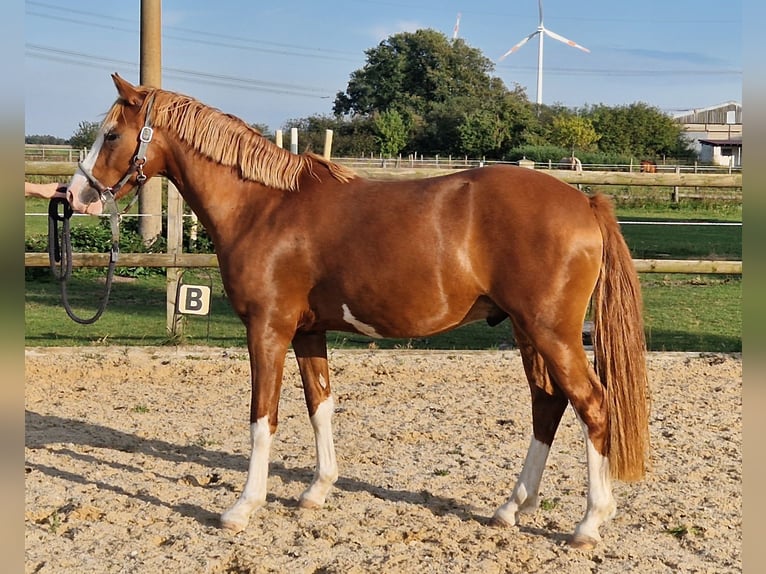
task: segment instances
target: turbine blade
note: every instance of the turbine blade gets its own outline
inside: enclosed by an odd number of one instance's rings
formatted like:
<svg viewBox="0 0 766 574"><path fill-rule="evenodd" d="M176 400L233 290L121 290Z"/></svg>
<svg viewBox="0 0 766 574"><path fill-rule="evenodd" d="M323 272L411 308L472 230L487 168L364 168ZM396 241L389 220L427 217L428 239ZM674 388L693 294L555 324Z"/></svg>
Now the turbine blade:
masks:
<svg viewBox="0 0 766 574"><path fill-rule="evenodd" d="M581 50L590 54L590 50L558 34L547 29L544 29L545 34L546 34L552 38L557 40L570 46Z"/></svg>
<svg viewBox="0 0 766 574"><path fill-rule="evenodd" d="M539 31L535 31L516 44L498 59L498 62L501 61L509 55L517 50L535 36L539 33Z"/></svg>
<svg viewBox="0 0 766 574"><path fill-rule="evenodd" d="M461 13L458 13L457 16L456 22L453 31L453 36L452 38L453 40L457 39L459 33L459 29L461 17Z"/></svg>
<svg viewBox="0 0 766 574"><path fill-rule="evenodd" d="M539 24L542 25L543 21L543 13L542 0L538 0L539 16Z"/></svg>

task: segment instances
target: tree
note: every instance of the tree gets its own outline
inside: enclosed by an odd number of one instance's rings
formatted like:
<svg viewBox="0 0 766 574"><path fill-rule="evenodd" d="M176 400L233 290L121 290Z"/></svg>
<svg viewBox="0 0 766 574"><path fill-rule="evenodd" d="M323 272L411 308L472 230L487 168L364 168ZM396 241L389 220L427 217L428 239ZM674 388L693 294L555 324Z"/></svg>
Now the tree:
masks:
<svg viewBox="0 0 766 574"><path fill-rule="evenodd" d="M79 124L77 129L69 140L69 144L74 148L91 148L96 139L100 125L98 122L81 121Z"/></svg>
<svg viewBox="0 0 766 574"><path fill-rule="evenodd" d="M64 145L68 144L68 140L50 135L26 135L25 138L25 144L44 145Z"/></svg>
<svg viewBox="0 0 766 574"><path fill-rule="evenodd" d="M344 118L339 116L313 115L305 118L292 119L285 123L283 130L287 132L294 127L299 130L299 144L301 150L309 150L319 153L323 152L325 135L327 128L333 130L333 143L332 156L345 157L365 156L371 153L377 152L379 147L375 139L375 130L371 118L357 116L349 118Z"/></svg>
<svg viewBox="0 0 766 574"><path fill-rule="evenodd" d="M639 102L628 105L609 107L603 105L595 106L586 112L595 129L600 134L599 149L604 152L650 158L671 154L686 147L683 142L682 126L657 108L644 103Z"/></svg>
<svg viewBox="0 0 766 574"><path fill-rule="evenodd" d="M267 138L270 138L274 135L270 131L268 124L258 123L251 123L250 126L258 131L262 135Z"/></svg>
<svg viewBox="0 0 766 574"><path fill-rule="evenodd" d="M590 120L581 116L569 113L556 116L552 121L551 132L551 136L552 142L556 144L571 150L572 157L574 157L576 148L585 151L589 151L595 143L599 140L599 136L596 132Z"/></svg>
<svg viewBox="0 0 766 574"><path fill-rule="evenodd" d="M405 119L410 115L424 117L434 103L442 103L455 96L478 95L486 90L489 84L489 74L494 68L494 64L477 49L469 47L461 38L452 42L443 33L430 29L423 29L413 32L403 32L391 36L376 47L366 51L367 61L364 67L352 73L346 91L337 94L333 109L335 114L361 114L366 115L391 109L397 110Z"/></svg>
<svg viewBox="0 0 766 574"><path fill-rule="evenodd" d="M376 139L380 146L380 152L383 156L388 158L396 156L404 147L407 143L408 139L408 129L401 115L394 109L390 109L373 116L373 124L377 132Z"/></svg>
<svg viewBox="0 0 766 574"><path fill-rule="evenodd" d="M417 30L393 35L367 52L367 64L352 74L346 91L337 95L333 109L337 115L370 117L395 110L408 128L409 138L402 149L429 154L474 154L500 157L506 149L523 142L527 121L533 116L525 93L520 87L510 92L500 79L490 75L494 68L493 63L478 50L469 46L461 39L451 41L442 33L432 30Z"/></svg>

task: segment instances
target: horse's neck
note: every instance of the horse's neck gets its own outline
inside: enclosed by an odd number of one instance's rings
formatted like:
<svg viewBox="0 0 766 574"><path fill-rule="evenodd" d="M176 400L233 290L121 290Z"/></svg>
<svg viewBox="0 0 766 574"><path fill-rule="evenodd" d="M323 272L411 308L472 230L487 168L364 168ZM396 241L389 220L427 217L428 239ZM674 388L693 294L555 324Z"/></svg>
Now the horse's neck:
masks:
<svg viewBox="0 0 766 574"><path fill-rule="evenodd" d="M242 179L235 168L227 167L203 158L185 150L173 155L173 161L169 162L166 168L166 175L176 186L184 199L207 227L224 230L231 229L237 218L232 218L232 211L243 210L252 213L264 212L266 204L272 203L280 194L260 184Z"/></svg>

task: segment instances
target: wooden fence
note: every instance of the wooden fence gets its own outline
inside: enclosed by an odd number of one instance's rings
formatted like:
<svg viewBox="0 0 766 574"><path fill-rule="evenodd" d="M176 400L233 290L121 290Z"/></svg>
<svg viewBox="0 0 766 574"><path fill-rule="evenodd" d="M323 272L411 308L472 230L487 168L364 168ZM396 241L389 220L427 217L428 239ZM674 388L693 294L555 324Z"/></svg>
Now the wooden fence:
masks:
<svg viewBox="0 0 766 574"><path fill-rule="evenodd" d="M635 259L634 263L638 271L644 273L677 273L700 274L742 274L742 261L718 260L683 260ZM219 267L216 254L164 253L120 253L117 266L128 267L191 268ZM73 267L107 267L110 257L110 253L73 253L72 258ZM25 267L45 267L49 265L49 257L47 253L29 253L25 254Z"/></svg>

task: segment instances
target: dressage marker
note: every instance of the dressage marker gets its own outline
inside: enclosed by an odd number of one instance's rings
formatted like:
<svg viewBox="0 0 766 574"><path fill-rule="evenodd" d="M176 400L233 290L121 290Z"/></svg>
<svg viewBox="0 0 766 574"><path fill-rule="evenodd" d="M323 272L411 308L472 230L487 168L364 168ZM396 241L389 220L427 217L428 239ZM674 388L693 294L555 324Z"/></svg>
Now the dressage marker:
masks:
<svg viewBox="0 0 766 574"><path fill-rule="evenodd" d="M106 116L91 151L72 178L67 195L75 211L97 213L112 194L119 200L146 178L161 174L173 182L213 239L227 296L246 328L251 371L251 455L246 482L238 500L220 517L223 528L243 531L253 510L265 504L270 447L277 425L284 359L291 343L297 359L316 444L317 464L313 481L300 497L301 508L321 507L338 475L331 424L333 409L325 336L328 330L357 332L374 337L426 337L481 319L492 325L511 320L530 388L533 434L519 478L507 501L496 510L492 522L500 527L517 524L520 513L536 509L541 476L561 417L570 403L583 429L588 473L587 508L570 541L574 547L591 548L600 540L599 527L616 513L611 479L638 480L644 475L648 449L648 398L639 279L607 197L589 196L546 174L516 166L483 167L436 178L389 182L366 180L344 167L312 153L298 154L277 147L245 122L184 95L131 84L114 74L118 98ZM581 329L592 300L595 366L590 364L583 347Z"/></svg>

